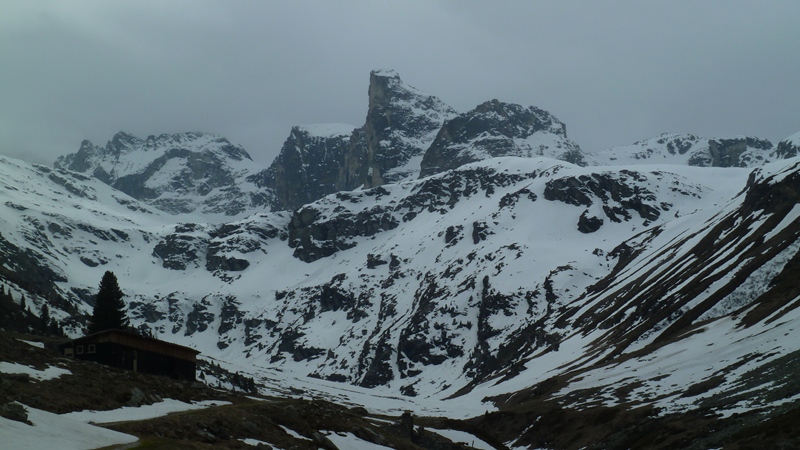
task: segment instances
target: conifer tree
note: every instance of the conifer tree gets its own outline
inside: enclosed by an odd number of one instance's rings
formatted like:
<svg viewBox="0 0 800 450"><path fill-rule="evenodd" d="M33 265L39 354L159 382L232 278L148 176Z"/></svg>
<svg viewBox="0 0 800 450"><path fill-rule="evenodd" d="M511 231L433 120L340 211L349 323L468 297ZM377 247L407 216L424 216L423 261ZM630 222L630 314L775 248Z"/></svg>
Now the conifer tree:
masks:
<svg viewBox="0 0 800 450"><path fill-rule="evenodd" d="M63 332L60 328L58 321L54 318L51 318L47 330L48 334L57 336L61 336Z"/></svg>
<svg viewBox="0 0 800 450"><path fill-rule="evenodd" d="M119 286L116 276L110 271L106 271L101 281L89 327L89 334L111 329L123 329L129 326L129 322L126 315L125 309L125 304L122 299L124 295Z"/></svg>
<svg viewBox="0 0 800 450"><path fill-rule="evenodd" d="M20 307L23 311L27 309L26 300L24 294L21 295L20 303Z"/></svg>
<svg viewBox="0 0 800 450"><path fill-rule="evenodd" d="M39 330L42 334L47 334L49 325L51 320L48 306L45 302L41 309L40 317Z"/></svg>

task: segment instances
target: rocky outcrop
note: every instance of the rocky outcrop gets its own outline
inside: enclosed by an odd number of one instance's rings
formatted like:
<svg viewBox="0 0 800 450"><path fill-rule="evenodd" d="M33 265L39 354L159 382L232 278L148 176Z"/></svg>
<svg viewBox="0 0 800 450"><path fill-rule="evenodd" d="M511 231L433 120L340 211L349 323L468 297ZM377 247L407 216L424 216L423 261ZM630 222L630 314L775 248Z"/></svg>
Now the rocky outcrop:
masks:
<svg viewBox="0 0 800 450"><path fill-rule="evenodd" d="M666 202L659 202L657 196L645 187L649 177L645 174L621 169L620 173L597 173L575 177L557 178L547 182L544 192L544 198L551 201L558 201L576 206L592 207L594 203L593 198L601 204L602 211L611 222L619 223L633 219L631 211L635 212L647 225L659 218L662 210L667 212L672 205ZM589 217L589 211L585 210L578 222L578 230L584 233L596 232L604 222L600 217Z"/></svg>
<svg viewBox="0 0 800 450"><path fill-rule="evenodd" d="M198 212L214 216L232 217L260 210L268 210L272 199L272 193L255 184L249 177L258 172L258 168L244 149L217 135L202 133L165 134L158 136L150 136L144 140L120 131L103 147L95 146L89 141L83 141L78 152L60 157L55 162L53 166L90 175L137 199L144 201L157 208L172 214L182 214Z"/></svg>
<svg viewBox="0 0 800 450"><path fill-rule="evenodd" d="M342 212L334 217L320 220L319 213L311 205L295 212L289 225L289 245L295 249L294 256L305 262L312 262L331 255L341 250L354 247L353 238L361 236L371 236L382 231L387 231L395 228L400 224L390 212L378 207L353 213Z"/></svg>
<svg viewBox="0 0 800 450"><path fill-rule="evenodd" d="M0 232L0 278L14 283L29 291L43 296L48 295L52 292L59 292L56 283L68 281L61 271L48 265L48 260L44 255L32 248L20 248ZM36 239L38 235L29 235L29 239Z"/></svg>
<svg viewBox="0 0 800 450"><path fill-rule="evenodd" d="M267 253L267 247L270 241L275 240L285 241L289 236L283 227L279 228L267 218L256 216L250 221L236 222L215 226L192 224L182 224L175 227L173 232L165 235L153 248L152 255L160 260L163 268L179 271L202 267L225 280L230 279L229 272L241 272L250 266L247 256L254 252ZM270 217L281 217L279 212Z"/></svg>
<svg viewBox="0 0 800 450"><path fill-rule="evenodd" d="M688 161L688 165L706 167L756 167L772 160L773 155L769 154L773 148L772 143L765 139L750 137L738 137L726 139L709 139L707 150L693 154Z"/></svg>
<svg viewBox="0 0 800 450"><path fill-rule="evenodd" d="M519 105L492 100L481 104L471 111L460 115L446 122L425 154L421 163L420 177L442 172L473 162L500 156L516 156L523 157L546 156L585 166L584 156L578 145L567 138L565 125L546 111L533 107L525 108Z"/></svg>

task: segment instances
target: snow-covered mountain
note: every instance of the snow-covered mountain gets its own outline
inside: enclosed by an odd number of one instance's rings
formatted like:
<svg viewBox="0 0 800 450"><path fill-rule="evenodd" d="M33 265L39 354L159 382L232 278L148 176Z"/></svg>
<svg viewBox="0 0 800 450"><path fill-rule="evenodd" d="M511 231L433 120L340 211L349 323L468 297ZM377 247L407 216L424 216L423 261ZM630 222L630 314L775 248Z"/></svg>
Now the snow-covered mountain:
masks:
<svg viewBox="0 0 800 450"><path fill-rule="evenodd" d="M223 350L227 358L256 358L306 375L428 396L445 396L510 371L518 371L528 357L556 352L571 340L592 336L598 351L580 355L580 366L678 335L701 319L723 318L736 309L754 305L795 254L796 212L794 202L797 161L772 164L751 174L748 170L678 167L667 170L581 167L551 159L506 157L471 164L426 179L330 196L290 213L267 213L220 225L186 223L172 226L172 218L82 175L4 159L4 243L21 249L56 277L34 288L46 296L52 289L77 311L89 311L88 294L104 270L114 270L122 280L137 280L126 289L134 322L170 340L197 345L209 355ZM35 283L18 273L19 285ZM5 264L14 273L12 254Z"/></svg>
<svg viewBox="0 0 800 450"><path fill-rule="evenodd" d="M55 167L90 175L133 197L169 213L176 215L198 213L196 217L213 217L217 220L236 218L260 210L269 210L273 200L272 192L254 184L259 168L244 149L217 135L204 133L163 134L159 136L150 136L143 140L124 132L119 132L103 147L96 146L89 141L83 141L78 152L57 158Z"/></svg>
<svg viewBox="0 0 800 450"><path fill-rule="evenodd" d="M741 136L726 138L704 138L689 134L674 134L666 133L657 137L640 141L630 145L611 148L589 156L590 161L596 165L657 164L674 164L704 167L757 167L772 161L789 157L788 151L778 151L768 140L755 137Z"/></svg>
<svg viewBox="0 0 800 450"><path fill-rule="evenodd" d="M800 132L799 132L783 140L777 145L776 150L776 156L781 159L786 159L795 157L800 155Z"/></svg>
<svg viewBox="0 0 800 450"><path fill-rule="evenodd" d="M377 404L453 417L479 416L508 447L558 447L550 412L581 414L601 407L630 419L629 435L647 434L635 424L672 420L683 415L718 418L716 444L743 423L763 423L800 409L800 383L793 376L800 367L800 341L793 337L800 322L800 159L800 133L773 146L755 138L703 139L688 135L666 135L596 155L583 153L565 137L564 125L544 111L491 101L466 114L447 116L435 108L442 123L427 148L394 168L417 158L431 173L404 172L400 182L387 182L385 165L375 187L341 188L354 146L362 145L370 126L328 125L294 127L276 162L266 169L235 171L227 192L275 194L219 222L226 210L211 209L199 193L205 165L193 163L198 147L231 161L247 161L246 154L217 137L191 135L182 156L157 162L175 144L149 147L131 136L119 135L104 149L85 144L78 153L60 159L56 169L0 157L0 278L16 299L24 292L34 313L46 303L71 334L80 332L91 309L95 289L105 270L114 270L125 293L132 324L169 341L194 347L234 371L246 372L276 392L296 388L346 403ZM175 216L158 198L181 200L183 194L197 209ZM447 167L422 163L433 152L455 163ZM131 185L157 196L135 199L120 189ZM376 72L371 83L399 82L399 76ZM393 133L391 126L381 131L408 144L411 131Z"/></svg>

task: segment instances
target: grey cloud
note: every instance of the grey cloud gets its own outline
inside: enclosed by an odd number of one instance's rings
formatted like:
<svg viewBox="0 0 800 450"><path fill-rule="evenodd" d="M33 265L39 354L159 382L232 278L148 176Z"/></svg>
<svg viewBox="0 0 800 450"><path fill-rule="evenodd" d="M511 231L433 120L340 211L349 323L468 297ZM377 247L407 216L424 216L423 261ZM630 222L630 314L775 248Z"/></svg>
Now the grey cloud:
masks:
<svg viewBox="0 0 800 450"><path fill-rule="evenodd" d="M102 144L120 129L139 135L196 130L217 132L242 145L260 162L268 165L294 124L325 122L363 123L366 112L368 71L378 68L395 68L405 81L463 111L491 98L546 108L567 124L570 136L588 151L622 145L666 131L689 132L710 136L753 134L776 141L800 130L796 105L800 104L800 59L796 58L800 37L793 19L800 16L800 2L665 1L567 2L388 2L358 1L240 2L190 1L151 2L64 1L16 3L0 16L0 153L46 163L77 148L83 138Z"/></svg>

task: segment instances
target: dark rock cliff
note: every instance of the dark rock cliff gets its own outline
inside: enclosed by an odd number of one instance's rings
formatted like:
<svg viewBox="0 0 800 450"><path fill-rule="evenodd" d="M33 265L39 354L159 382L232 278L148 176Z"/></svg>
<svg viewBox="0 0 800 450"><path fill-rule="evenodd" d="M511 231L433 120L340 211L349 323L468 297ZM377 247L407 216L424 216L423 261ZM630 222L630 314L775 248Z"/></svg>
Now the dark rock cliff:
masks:
<svg viewBox="0 0 800 450"><path fill-rule="evenodd" d="M342 189L346 186L340 179L340 169L345 163L345 155L349 150L354 127L339 126L326 129L295 126L292 129L279 154L264 174L264 184L275 190L275 210L295 210L324 196Z"/></svg>

